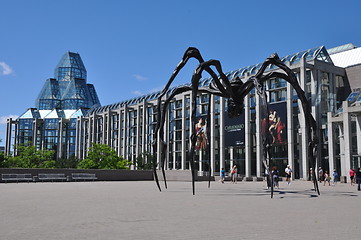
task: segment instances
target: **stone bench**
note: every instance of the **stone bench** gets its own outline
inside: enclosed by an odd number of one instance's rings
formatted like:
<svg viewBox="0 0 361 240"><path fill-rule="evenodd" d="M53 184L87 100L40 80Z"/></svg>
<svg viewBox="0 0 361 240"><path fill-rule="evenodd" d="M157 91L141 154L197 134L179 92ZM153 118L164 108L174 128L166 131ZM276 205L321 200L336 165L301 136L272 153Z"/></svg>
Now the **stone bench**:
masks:
<svg viewBox="0 0 361 240"><path fill-rule="evenodd" d="M6 184L9 181L15 181L17 182L22 181L26 181L28 182L33 181L33 178L31 174L2 174L2 179Z"/></svg>
<svg viewBox="0 0 361 240"><path fill-rule="evenodd" d="M41 181L63 181L67 179L65 175L66 174L58 173L50 173L52 174L45 173L41 173L43 174L38 174L38 180Z"/></svg>
<svg viewBox="0 0 361 240"><path fill-rule="evenodd" d="M72 180L84 180L82 181L89 180L97 180L97 178L95 174L87 173L72 173L72 177L71 175Z"/></svg>

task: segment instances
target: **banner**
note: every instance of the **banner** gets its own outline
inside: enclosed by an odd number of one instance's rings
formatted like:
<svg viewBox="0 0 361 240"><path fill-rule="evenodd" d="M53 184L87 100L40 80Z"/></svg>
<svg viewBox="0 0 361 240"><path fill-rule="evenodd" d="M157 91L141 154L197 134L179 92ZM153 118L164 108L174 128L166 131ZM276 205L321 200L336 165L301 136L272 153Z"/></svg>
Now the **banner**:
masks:
<svg viewBox="0 0 361 240"><path fill-rule="evenodd" d="M204 117L199 117L201 116L197 117L197 122L195 126L196 132L196 139L197 137L196 143L195 150L206 150L207 148L207 140L206 129L207 125L206 118Z"/></svg>
<svg viewBox="0 0 361 240"><path fill-rule="evenodd" d="M272 145L273 144L283 144L287 143L287 107L286 102L282 102L284 103L269 104L268 125L268 130ZM267 129L267 119L263 117L262 122L262 132L263 136L265 136Z"/></svg>
<svg viewBox="0 0 361 240"><path fill-rule="evenodd" d="M242 114L238 117L234 118L229 118L227 114L226 113L224 117L224 121L225 139L224 137L225 143L225 147L235 146L244 145L245 141L245 129L244 131L245 125L245 116L246 115Z"/></svg>

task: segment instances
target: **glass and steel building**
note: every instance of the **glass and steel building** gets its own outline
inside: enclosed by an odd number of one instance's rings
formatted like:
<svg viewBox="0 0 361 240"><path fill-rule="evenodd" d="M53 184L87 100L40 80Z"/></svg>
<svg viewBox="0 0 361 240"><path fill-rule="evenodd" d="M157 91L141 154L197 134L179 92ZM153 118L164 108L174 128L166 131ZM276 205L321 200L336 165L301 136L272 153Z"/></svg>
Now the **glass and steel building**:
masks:
<svg viewBox="0 0 361 240"><path fill-rule="evenodd" d="M201 175L206 173L211 166L213 175L218 175L221 168L229 169L233 164L237 164L239 175L249 177L263 175L262 163L262 144L261 140L262 130L261 106L259 96L253 91L245 98L244 114L236 119L227 118L226 99L206 94L198 94L197 99L197 117L205 117L208 110L211 115L211 122L206 124L210 131L207 141L211 144L210 152L198 151L196 157L198 172ZM156 109L157 99L161 92L155 92L144 96L97 108L92 109L85 116L78 118L77 146L76 155L81 158L85 157L89 146L93 143L101 143L109 145L126 158L132 160L136 169L136 158L142 154L152 152L152 143L155 126L157 120ZM318 124L320 142L318 152L319 156L317 166L329 171L337 166L337 170L345 176L346 164L336 164L337 160L334 156L330 158L330 137L328 114L332 114L338 111L351 91L346 69L335 65L329 53L324 46L303 51L283 57L282 61L294 71L312 106L312 112ZM281 79L276 78L268 81L265 85L270 109L282 122L274 133L274 139L271 164L283 169L288 165L292 166L296 178L309 179L309 165L307 157L308 145L305 127L305 121L300 103L296 94L291 85ZM170 104L165 125L164 138L168 144L166 164L166 170L185 170L189 168L188 152L190 148L189 138L192 130L190 122L192 92L187 92L175 97ZM257 72L261 64L261 63L238 69L227 73L227 77L231 79L237 76L245 81ZM202 78L199 86L206 86L210 84L211 78ZM266 71L280 71L274 66L270 66ZM338 52L334 49L330 49L334 55ZM208 161L209 157L211 162L210 167Z"/></svg>
<svg viewBox="0 0 361 240"><path fill-rule="evenodd" d="M78 86L85 86L80 79L86 78L81 63L75 71L58 69L60 65L66 69L67 64L58 64L54 80L48 80L37 101L37 108L29 110L15 121L10 119L9 127L15 124L15 143L32 142L35 146L57 149L59 156L68 156L72 154L81 159L86 158L89 147L95 142L109 145L125 158L133 161L133 169L137 168L136 157L145 154L151 154L155 126L158 120L156 106L160 91L105 106L100 106L93 87L89 87L87 93L82 92L82 101L73 96L77 89L86 89ZM328 50L323 46L306 50L283 57L282 61L293 70L312 107L312 113L317 122L319 143L317 166L329 171L335 169L343 176L347 176L350 167L361 167L361 111L360 107L361 71L361 49L351 44ZM263 177L262 156L262 108L261 99L254 90L245 98L243 114L237 118L229 118L227 114L227 99L207 94L198 94L197 99L197 118L204 118L210 110L210 122L206 123L210 133L206 138L211 147L209 152L200 150L196 152L196 164L199 175L205 175L211 167L212 175L218 175L222 168L228 170L235 163L238 167L238 175L248 177ZM302 107L297 95L292 86L282 79L274 78L264 84L269 104L270 114L276 123L270 131L273 137L271 166L276 166L282 171L288 164L294 169L294 178L309 179L308 144ZM168 145L166 157L166 169L177 171L190 169L188 154L192 129L190 120L192 92L185 92L175 97L170 103L164 128L164 138ZM243 82L256 73L263 63L260 63L225 73L230 80L238 76ZM208 86L212 79L204 76L200 82L200 86ZM265 72L280 71L276 66L271 65ZM7 139L12 138L9 133Z"/></svg>
<svg viewBox="0 0 361 240"><path fill-rule="evenodd" d="M328 112L328 124L327 128L328 132L328 145L329 159L334 160L330 162L330 169L335 169L340 172L342 176L348 176L349 168L356 169L361 166L361 48L357 48L351 44L348 44L332 49L331 56L332 59L335 64L344 68L346 72L352 91L342 103L339 107L336 112ZM343 93L335 93L339 95Z"/></svg>
<svg viewBox="0 0 361 240"><path fill-rule="evenodd" d="M76 124L78 116L84 116L89 109L100 106L100 103L97 94L93 85L87 83L87 73L79 53L66 52L55 69L54 78L47 79L35 102L35 108L30 108L17 119L8 119L7 130L8 135L6 145L8 154L13 143L15 147L14 152L16 155L16 145L33 145L40 149L56 150L57 154L57 158L67 158L75 154L76 132ZM12 143L11 138L12 129L14 129L14 140Z"/></svg>

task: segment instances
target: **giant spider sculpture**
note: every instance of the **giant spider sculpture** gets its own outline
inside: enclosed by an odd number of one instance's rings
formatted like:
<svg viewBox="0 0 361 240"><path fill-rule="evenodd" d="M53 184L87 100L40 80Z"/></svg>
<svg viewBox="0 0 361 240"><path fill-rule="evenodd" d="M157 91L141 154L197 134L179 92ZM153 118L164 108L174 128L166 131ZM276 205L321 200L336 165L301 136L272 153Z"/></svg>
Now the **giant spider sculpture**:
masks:
<svg viewBox="0 0 361 240"><path fill-rule="evenodd" d="M173 72L168 82L158 97L157 108L157 123L154 134L153 151L154 158L153 163L154 178L159 189L161 192L157 171L157 153L160 154L160 168L162 172L166 189L167 185L165 174L165 157L167 145L164 139L164 125L167 111L170 101L177 95L188 91L192 92L192 100L191 125L193 129L190 139L191 141L191 147L189 154L192 182L193 196L195 193L195 182L196 174L194 156L195 156L196 136L196 100L198 93L206 93L220 96L227 99L228 117L239 117L243 110L243 101L245 97L252 89L256 89L263 103L265 112L268 114L268 108L266 100L266 95L262 84L266 81L272 78L280 78L285 80L290 83L296 92L302 104L303 112L305 117L308 142L308 157L310 166L313 172L311 173L313 180L315 190L320 195L315 172L315 167L317 155L317 145L318 143L316 122L311 113L311 109L304 92L301 88L293 71L282 62L276 53L267 58L255 75L249 78L246 82L242 82L240 78L236 77L230 81L223 72L219 60L212 60L204 61L198 49L191 47L186 50L182 59ZM199 64L192 77L191 85L186 85L180 86L169 91L170 86L175 78L190 58L194 58L198 60ZM270 153L271 143L268 131L266 131L268 136L263 137L263 164L266 170L270 173L268 164L271 157ZM213 78L208 87L199 87L202 71L205 71ZM282 71L273 71L267 74L263 74L269 65L275 65ZM269 173L268 178L271 183L271 197L273 197L273 179ZM209 165L209 187L211 172L210 157L208 157ZM210 119L209 108L208 106L207 123ZM211 67L215 68L218 74L213 71ZM211 144L208 144L208 153ZM165 96L165 100L161 99ZM268 121L264 121L268 124Z"/></svg>

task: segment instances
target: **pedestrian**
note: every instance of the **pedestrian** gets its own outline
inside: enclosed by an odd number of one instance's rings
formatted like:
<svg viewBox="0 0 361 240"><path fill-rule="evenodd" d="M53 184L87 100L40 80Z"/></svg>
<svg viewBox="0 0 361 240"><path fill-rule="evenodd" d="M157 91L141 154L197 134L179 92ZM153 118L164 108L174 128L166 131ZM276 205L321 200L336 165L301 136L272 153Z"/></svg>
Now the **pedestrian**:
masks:
<svg viewBox="0 0 361 240"><path fill-rule="evenodd" d="M358 187L358 191L360 191L361 189L360 190L361 180L361 170L359 167L355 174L356 176L356 180Z"/></svg>
<svg viewBox="0 0 361 240"><path fill-rule="evenodd" d="M350 169L349 173L350 177L351 186L355 185L354 184L355 178L354 180L355 172L353 169Z"/></svg>
<svg viewBox="0 0 361 240"><path fill-rule="evenodd" d="M231 171L231 180L233 184L236 184L237 182L237 170L238 172L237 167L238 166L234 165Z"/></svg>
<svg viewBox="0 0 361 240"><path fill-rule="evenodd" d="M223 167L221 170L221 179L220 179L222 183L224 183L225 177L225 170Z"/></svg>
<svg viewBox="0 0 361 240"><path fill-rule="evenodd" d="M267 184L267 188L268 190L271 186L271 179L270 178L268 169L266 167L264 175L266 179Z"/></svg>
<svg viewBox="0 0 361 240"><path fill-rule="evenodd" d="M324 185L323 183L324 187L327 181L329 186L330 186L330 181L331 177L329 176L328 171L325 171L324 176Z"/></svg>
<svg viewBox="0 0 361 240"><path fill-rule="evenodd" d="M292 170L290 166L291 165L287 165L286 169L285 170L287 184L290 184L291 182L291 178Z"/></svg>
<svg viewBox="0 0 361 240"><path fill-rule="evenodd" d="M333 176L333 185L336 185L338 181L339 176L337 171L335 170L337 169L334 169Z"/></svg>
<svg viewBox="0 0 361 240"><path fill-rule="evenodd" d="M279 188L279 172L276 166L275 165L272 169L271 173L273 180L273 186Z"/></svg>
<svg viewBox="0 0 361 240"><path fill-rule="evenodd" d="M320 166L319 168L318 174L319 180L319 182L322 183L324 175L323 170Z"/></svg>

